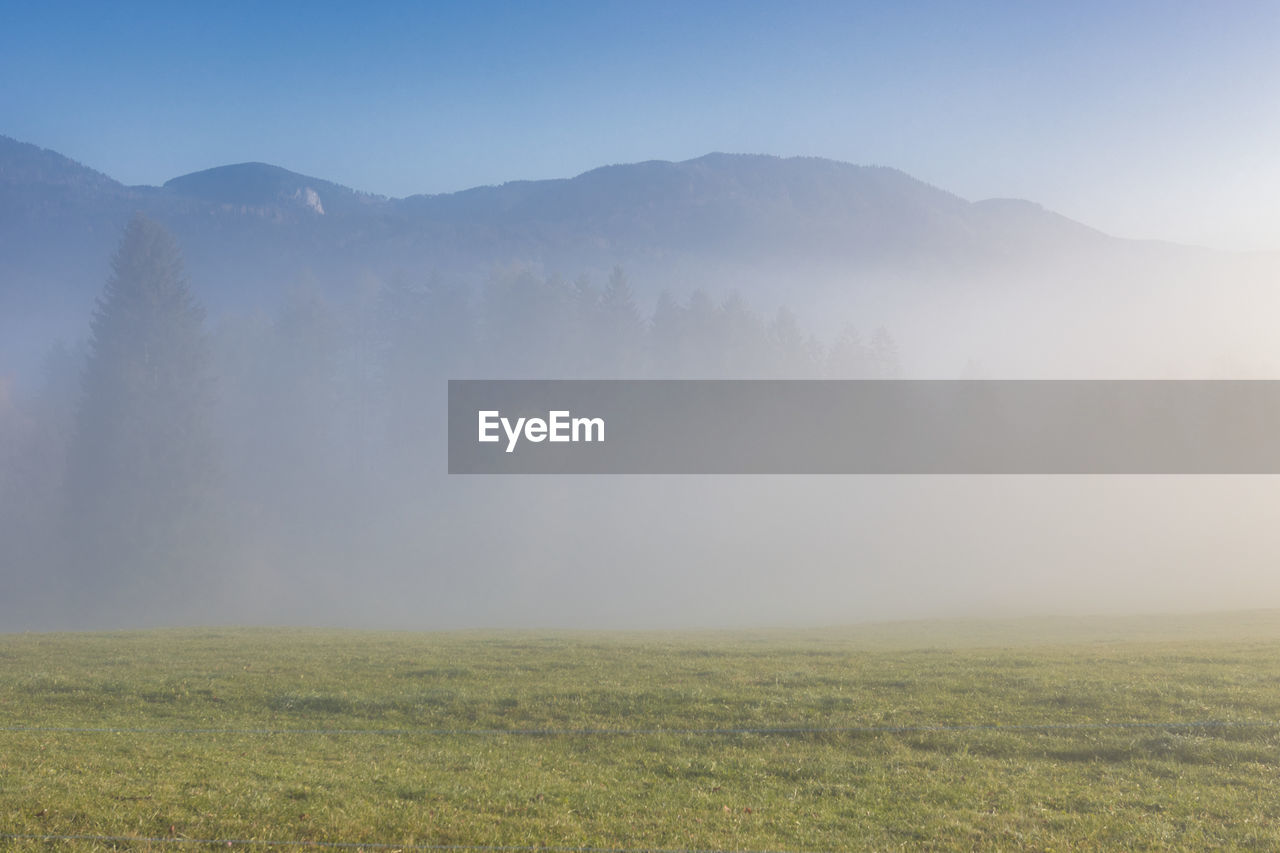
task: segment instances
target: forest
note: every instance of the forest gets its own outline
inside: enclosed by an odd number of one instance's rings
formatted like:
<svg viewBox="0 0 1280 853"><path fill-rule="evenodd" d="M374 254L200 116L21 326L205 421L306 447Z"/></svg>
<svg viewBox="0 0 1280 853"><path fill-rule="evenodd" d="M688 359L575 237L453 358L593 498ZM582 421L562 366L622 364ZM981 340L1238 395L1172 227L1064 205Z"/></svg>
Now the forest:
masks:
<svg viewBox="0 0 1280 853"><path fill-rule="evenodd" d="M348 298L334 298L301 275L274 312L208 317L184 275L181 247L163 225L139 215L126 227L84 342L52 347L37 389L0 396L0 535L5 543L3 616L13 624L112 626L135 620L170 622L218 620L228 598L243 599L245 576L268 564L289 583L302 582L322 563L345 575L397 545L384 523L393 508L419 503L436 524L461 524L472 511L460 486L443 474L445 381L457 378L891 378L901 373L895 343L883 328L864 339L851 323L832 341L819 341L785 306L763 315L734 293L718 301L700 290L681 300L664 291L650 311L639 306L625 271L616 267L604 282L566 281L520 269L496 270L478 291L431 276L359 281Z"/></svg>

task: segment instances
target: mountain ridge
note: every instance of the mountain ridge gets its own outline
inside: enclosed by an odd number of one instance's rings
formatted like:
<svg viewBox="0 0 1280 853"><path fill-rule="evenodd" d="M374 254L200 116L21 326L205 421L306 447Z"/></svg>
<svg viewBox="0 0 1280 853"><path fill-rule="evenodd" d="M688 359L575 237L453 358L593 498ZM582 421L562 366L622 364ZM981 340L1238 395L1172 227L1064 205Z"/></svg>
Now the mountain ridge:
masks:
<svg viewBox="0 0 1280 853"><path fill-rule="evenodd" d="M721 297L733 291L761 306L790 305L836 316L835 305L881 324L922 301L969 299L977 287L1007 293L1027 282L1059 282L1136 262L1128 256L1185 251L1121 240L1025 200L991 199L971 202L889 166L851 164L825 158L713 152L690 160L608 164L566 178L512 181L446 193L387 198L263 162L228 164L177 176L158 186L128 186L48 149L0 136L0 317L39 318L45 339L75 338L92 310L124 226L138 211L166 226L180 242L193 288L212 312L271 310L287 289L305 281L343 304L355 299L368 282L440 279L465 288L479 288L498 271L528 270L537 275L604 280L616 265L625 268L641 303L651 303L663 289L682 299L698 289ZM0 360L7 359L4 336L18 337L0 322Z"/></svg>
<svg viewBox="0 0 1280 853"><path fill-rule="evenodd" d="M77 171L93 178L97 184L126 193L130 191L164 190L191 197L205 197L210 189L210 179L230 176L240 189L246 189L245 173L254 173L266 185L280 184L282 180L291 180L370 200L391 203L465 196L486 191L549 186L578 182L594 182L603 177L656 169L681 171L725 164L808 164L830 169L888 173L926 190L969 204L979 204L996 199L970 201L891 166L856 164L819 156L803 155L785 157L769 154L715 151L683 161L653 159L641 161L600 165L571 176L539 179L515 179L498 183L477 185L439 193L413 193L403 196L387 196L361 190L318 177L302 174L280 165L258 161L219 165L176 176L158 185L126 185L107 174L80 163L56 151L0 134L0 182L16 182L13 167L16 152L22 152L29 163L39 157L64 172ZM32 180L29 173L23 183L66 183L43 176L41 180ZM1021 199L998 199L1002 201L1026 201ZM1026 202L1043 209L1037 202Z"/></svg>

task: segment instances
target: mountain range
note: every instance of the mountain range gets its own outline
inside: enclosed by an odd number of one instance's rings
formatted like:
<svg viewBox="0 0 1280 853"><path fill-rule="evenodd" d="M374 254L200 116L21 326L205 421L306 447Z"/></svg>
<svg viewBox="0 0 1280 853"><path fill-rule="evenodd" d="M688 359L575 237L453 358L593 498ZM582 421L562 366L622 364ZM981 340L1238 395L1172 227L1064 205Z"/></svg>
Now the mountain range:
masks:
<svg viewBox="0 0 1280 853"><path fill-rule="evenodd" d="M387 198L259 162L227 165L173 178L160 186L129 186L54 152L0 135L0 358L13 363L32 348L12 343L82 336L123 226L137 210L159 221L178 236L196 294L214 311L269 308L284 288L308 279L340 300L361 281L442 276L468 286L501 269L526 267L547 275L601 277L617 264L628 270L642 300L665 288L679 297L699 288L718 294L737 289L768 310L783 302L824 314L836 303L872 322L891 321L923 299L936 311L1024 287L1023 294L1130 279L1135 269L1184 271L1218 263L1215 253L1111 237L1024 200L998 199L971 202L894 169L820 159L715 153L683 162L654 161L601 167L567 179L511 182L445 194Z"/></svg>

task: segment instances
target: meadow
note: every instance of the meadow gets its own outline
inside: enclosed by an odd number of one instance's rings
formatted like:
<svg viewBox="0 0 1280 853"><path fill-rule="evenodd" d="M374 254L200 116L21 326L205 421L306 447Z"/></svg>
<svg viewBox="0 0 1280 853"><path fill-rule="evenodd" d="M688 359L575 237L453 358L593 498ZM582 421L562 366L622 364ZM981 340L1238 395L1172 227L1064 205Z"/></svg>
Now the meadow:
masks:
<svg viewBox="0 0 1280 853"><path fill-rule="evenodd" d="M137 632L0 635L0 848L17 850L290 849L568 848L673 850L1280 849L1280 612L1190 616L899 623L843 629L673 633L467 632L430 634L298 629L178 629Z"/></svg>

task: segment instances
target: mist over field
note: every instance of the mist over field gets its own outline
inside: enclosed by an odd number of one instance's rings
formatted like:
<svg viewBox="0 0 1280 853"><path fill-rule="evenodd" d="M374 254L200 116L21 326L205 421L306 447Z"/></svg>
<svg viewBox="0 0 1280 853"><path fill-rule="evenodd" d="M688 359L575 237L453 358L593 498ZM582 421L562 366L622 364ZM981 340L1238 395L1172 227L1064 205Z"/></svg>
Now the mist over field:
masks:
<svg viewBox="0 0 1280 853"><path fill-rule="evenodd" d="M1183 850L1280 848L1280 217L1280 2L948 2L297 2L6 3L0 16L0 849L300 848L505 851Z"/></svg>
<svg viewBox="0 0 1280 853"><path fill-rule="evenodd" d="M968 201L895 170L804 158L729 155L605 167L567 180L518 182L446 195L382 198L264 164L227 166L176 178L159 187L128 187L48 150L0 137L0 616L0 630L231 623L427 628L490 626L685 627L836 623L943 615L1153 611L1280 606L1280 485L1271 477L462 477L445 475L444 392L449 378L1278 378L1276 256L1117 239L1022 200Z"/></svg>

